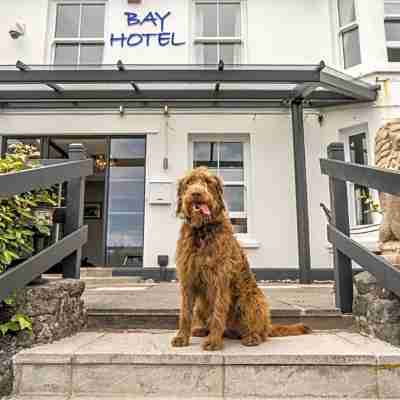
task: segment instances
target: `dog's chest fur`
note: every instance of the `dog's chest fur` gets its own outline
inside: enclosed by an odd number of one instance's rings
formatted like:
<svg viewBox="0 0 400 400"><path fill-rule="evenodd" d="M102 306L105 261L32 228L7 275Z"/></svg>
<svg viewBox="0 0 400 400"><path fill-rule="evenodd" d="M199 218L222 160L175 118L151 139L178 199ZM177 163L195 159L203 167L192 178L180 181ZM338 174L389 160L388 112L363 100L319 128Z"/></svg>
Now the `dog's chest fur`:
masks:
<svg viewBox="0 0 400 400"><path fill-rule="evenodd" d="M235 270L233 260L241 260L241 255L235 253L240 253L240 247L233 235L227 221L223 223L205 226L200 229L194 228L187 224L182 225L181 233L178 244L177 259L177 269L179 280L201 291L209 290L210 283L223 280L224 281L228 280Z"/></svg>

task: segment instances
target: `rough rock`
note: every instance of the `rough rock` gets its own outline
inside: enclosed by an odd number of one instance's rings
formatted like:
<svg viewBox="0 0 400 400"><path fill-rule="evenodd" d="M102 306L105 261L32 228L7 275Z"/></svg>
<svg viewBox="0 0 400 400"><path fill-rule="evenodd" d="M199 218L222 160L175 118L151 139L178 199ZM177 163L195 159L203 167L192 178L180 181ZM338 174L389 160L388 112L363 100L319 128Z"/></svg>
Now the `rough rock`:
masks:
<svg viewBox="0 0 400 400"><path fill-rule="evenodd" d="M364 272L357 274L354 278L355 288L353 306L353 313L355 320L357 329L361 332L373 336L390 343L396 346L400 346L400 298L388 290L380 287L377 283L376 279L369 272Z"/></svg>
<svg viewBox="0 0 400 400"><path fill-rule="evenodd" d="M32 332L24 331L13 334L8 334L0 338L0 397L9 394L12 388L13 377L12 364L12 357L20 350L36 344L46 344L73 335L85 327L87 320L87 315L83 300L81 298L85 288L85 283L79 280L63 279L64 280L48 281L26 287L16 293L14 305L10 307L0 303L0 323L8 321L12 315L18 312L30 318L32 325Z"/></svg>

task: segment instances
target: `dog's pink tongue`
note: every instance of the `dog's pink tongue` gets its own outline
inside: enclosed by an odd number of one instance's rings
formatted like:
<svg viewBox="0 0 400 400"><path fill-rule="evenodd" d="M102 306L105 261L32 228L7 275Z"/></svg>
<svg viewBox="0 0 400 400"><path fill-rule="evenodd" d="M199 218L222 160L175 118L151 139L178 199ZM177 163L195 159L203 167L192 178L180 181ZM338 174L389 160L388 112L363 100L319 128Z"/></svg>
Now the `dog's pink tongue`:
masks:
<svg viewBox="0 0 400 400"><path fill-rule="evenodd" d="M209 216L210 215L210 211L207 205L206 204L202 204L200 207L200 211L201 211L203 215Z"/></svg>

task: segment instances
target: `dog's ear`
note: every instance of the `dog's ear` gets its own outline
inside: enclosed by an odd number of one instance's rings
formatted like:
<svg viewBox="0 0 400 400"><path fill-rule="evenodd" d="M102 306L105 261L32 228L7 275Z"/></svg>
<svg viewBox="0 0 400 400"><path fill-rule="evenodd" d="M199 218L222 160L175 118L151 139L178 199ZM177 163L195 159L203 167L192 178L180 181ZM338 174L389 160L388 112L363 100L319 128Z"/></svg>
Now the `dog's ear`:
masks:
<svg viewBox="0 0 400 400"><path fill-rule="evenodd" d="M222 210L224 210L226 209L224 200L223 191L223 182L221 178L215 175L213 175L213 180L215 183L215 185L218 197L218 200Z"/></svg>
<svg viewBox="0 0 400 400"><path fill-rule="evenodd" d="M182 213L182 202L183 202L182 198L186 185L186 180L187 179L183 178L179 180L178 179L177 188L177 202L176 215L179 217Z"/></svg>

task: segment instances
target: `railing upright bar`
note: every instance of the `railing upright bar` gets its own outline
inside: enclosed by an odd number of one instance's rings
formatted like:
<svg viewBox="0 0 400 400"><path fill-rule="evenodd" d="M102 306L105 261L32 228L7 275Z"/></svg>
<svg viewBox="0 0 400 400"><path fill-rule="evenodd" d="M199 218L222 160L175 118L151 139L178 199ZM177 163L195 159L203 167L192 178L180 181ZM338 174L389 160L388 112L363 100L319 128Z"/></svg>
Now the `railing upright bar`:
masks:
<svg viewBox="0 0 400 400"><path fill-rule="evenodd" d="M71 179L67 184L67 194L66 215L64 229L66 235L71 233L82 227L83 223L84 202L85 184L85 177ZM78 249L64 259L62 262L63 277L78 279L80 278L80 269L82 254L82 247L79 247ZM69 160L80 160L86 158L86 152L84 146L81 144L69 144Z"/></svg>
<svg viewBox="0 0 400 400"><path fill-rule="evenodd" d="M333 249L333 255L335 283L336 306L344 313L352 313L353 292L352 271L352 264L351 259L344 254L334 246ZM348 204L347 187L346 182L330 177L329 179L330 199L332 215L332 219L331 223L346 236L350 236L349 219ZM328 147L328 159L344 161L344 147L343 143L331 143Z"/></svg>

